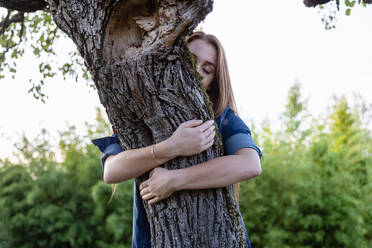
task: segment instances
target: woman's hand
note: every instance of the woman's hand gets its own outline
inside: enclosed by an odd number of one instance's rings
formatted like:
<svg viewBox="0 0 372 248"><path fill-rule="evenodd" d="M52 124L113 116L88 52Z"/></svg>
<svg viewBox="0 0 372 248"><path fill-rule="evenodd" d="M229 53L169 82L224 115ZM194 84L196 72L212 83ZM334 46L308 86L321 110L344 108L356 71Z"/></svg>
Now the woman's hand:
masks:
<svg viewBox="0 0 372 248"><path fill-rule="evenodd" d="M141 183L140 188L140 194L143 200L147 200L149 204L152 204L167 198L176 190L175 185L173 181L174 177L172 177L172 171L161 167L158 167L153 169L150 173L149 179Z"/></svg>
<svg viewBox="0 0 372 248"><path fill-rule="evenodd" d="M214 120L207 121L203 123L201 120L191 120L183 123L178 127L171 137L167 140L169 148L175 156L188 156L200 153L204 151L212 146L214 142L215 130L215 124Z"/></svg>

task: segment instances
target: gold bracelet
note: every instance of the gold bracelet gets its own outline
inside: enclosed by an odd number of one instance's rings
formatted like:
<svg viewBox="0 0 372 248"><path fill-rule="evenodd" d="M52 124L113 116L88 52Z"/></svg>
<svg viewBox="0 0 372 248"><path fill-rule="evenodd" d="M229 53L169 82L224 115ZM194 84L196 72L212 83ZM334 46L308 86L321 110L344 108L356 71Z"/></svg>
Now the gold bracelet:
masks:
<svg viewBox="0 0 372 248"><path fill-rule="evenodd" d="M166 162L163 162L157 159L156 158L154 150L155 145L156 144L152 145L151 152L153 160L159 164L159 165L164 163Z"/></svg>

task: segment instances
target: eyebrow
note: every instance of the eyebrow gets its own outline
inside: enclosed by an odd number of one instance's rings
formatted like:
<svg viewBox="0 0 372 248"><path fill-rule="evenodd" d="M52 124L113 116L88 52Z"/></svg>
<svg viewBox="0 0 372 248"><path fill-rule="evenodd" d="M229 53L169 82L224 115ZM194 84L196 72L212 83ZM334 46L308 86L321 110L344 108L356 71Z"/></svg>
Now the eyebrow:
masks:
<svg viewBox="0 0 372 248"><path fill-rule="evenodd" d="M213 66L215 68L217 67L211 62L207 60L205 62L209 65ZM198 57L196 55L191 52L190 52L194 57Z"/></svg>

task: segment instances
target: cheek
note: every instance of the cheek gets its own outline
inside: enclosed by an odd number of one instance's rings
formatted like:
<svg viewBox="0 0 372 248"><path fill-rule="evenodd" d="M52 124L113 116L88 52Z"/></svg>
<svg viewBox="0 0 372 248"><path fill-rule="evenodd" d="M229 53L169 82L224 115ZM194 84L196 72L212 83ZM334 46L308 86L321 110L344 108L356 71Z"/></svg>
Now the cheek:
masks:
<svg viewBox="0 0 372 248"><path fill-rule="evenodd" d="M213 74L209 75L201 75L203 76L203 80L202 81L205 88L207 89L208 87L211 83L213 79Z"/></svg>

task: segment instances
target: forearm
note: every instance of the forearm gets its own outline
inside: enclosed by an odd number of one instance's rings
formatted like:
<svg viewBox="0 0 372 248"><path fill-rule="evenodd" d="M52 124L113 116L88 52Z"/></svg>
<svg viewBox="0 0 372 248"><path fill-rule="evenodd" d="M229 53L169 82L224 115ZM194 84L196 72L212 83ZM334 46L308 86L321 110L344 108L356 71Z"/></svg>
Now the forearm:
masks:
<svg viewBox="0 0 372 248"><path fill-rule="evenodd" d="M117 183L131 179L139 176L156 167L160 165L153 158L151 152L152 146L148 146L143 148L127 150L115 155L110 156L106 159L104 173L104 181L107 183ZM166 162L176 157L177 156L173 155L168 147L167 141L166 140L157 144L156 144L154 152L158 161Z"/></svg>
<svg viewBox="0 0 372 248"><path fill-rule="evenodd" d="M224 156L190 167L173 171L175 178L175 186L176 190L196 189L217 188L224 187L235 183L253 178L261 174L261 168L260 161L255 151L250 151L249 154Z"/></svg>

